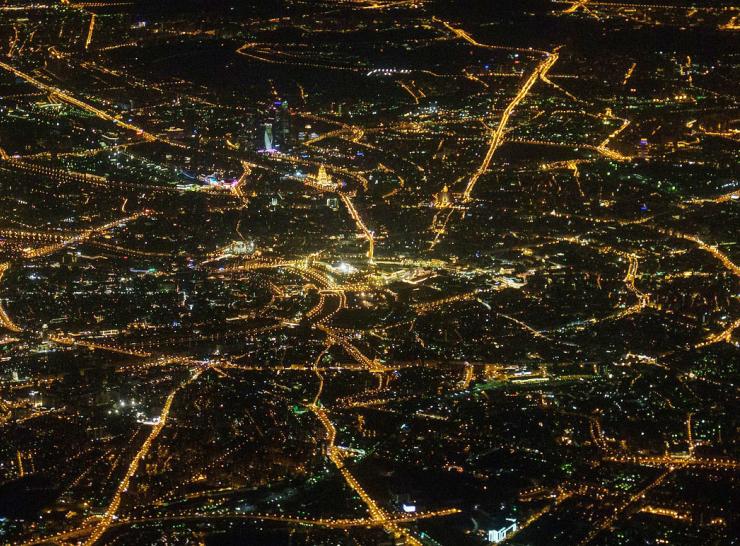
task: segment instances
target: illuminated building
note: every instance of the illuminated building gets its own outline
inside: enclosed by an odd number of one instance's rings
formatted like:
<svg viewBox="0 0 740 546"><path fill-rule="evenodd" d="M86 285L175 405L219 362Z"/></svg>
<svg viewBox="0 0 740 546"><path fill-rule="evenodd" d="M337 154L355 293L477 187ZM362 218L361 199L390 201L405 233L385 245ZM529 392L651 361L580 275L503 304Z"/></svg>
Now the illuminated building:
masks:
<svg viewBox="0 0 740 546"><path fill-rule="evenodd" d="M281 150L287 149L291 143L292 129L291 115L287 101L273 101L266 110L262 112L259 135L259 139L257 143L258 148L264 146L264 150L268 151Z"/></svg>
<svg viewBox="0 0 740 546"><path fill-rule="evenodd" d="M448 186L444 185L443 189L438 193L434 195L434 204L435 208L446 208L451 205L451 201Z"/></svg>
<svg viewBox="0 0 740 546"><path fill-rule="evenodd" d="M291 139L291 115L287 101L279 101L275 103L276 108L275 111L274 134L277 146L284 149L289 146Z"/></svg>
<svg viewBox="0 0 740 546"><path fill-rule="evenodd" d="M315 178L315 182L319 187L329 189L334 189L336 185L331 177L328 173L323 163L319 168L318 172Z"/></svg>
<svg viewBox="0 0 740 546"><path fill-rule="evenodd" d="M264 123L263 126L263 139L264 147L265 151L269 151L274 150L274 145L273 128L271 123Z"/></svg>
<svg viewBox="0 0 740 546"><path fill-rule="evenodd" d="M488 531L488 538L489 542L495 544L499 543L503 541L511 534L515 533L518 529L516 520L511 518L506 518L506 521L511 523L509 525L505 525L498 529L493 529Z"/></svg>

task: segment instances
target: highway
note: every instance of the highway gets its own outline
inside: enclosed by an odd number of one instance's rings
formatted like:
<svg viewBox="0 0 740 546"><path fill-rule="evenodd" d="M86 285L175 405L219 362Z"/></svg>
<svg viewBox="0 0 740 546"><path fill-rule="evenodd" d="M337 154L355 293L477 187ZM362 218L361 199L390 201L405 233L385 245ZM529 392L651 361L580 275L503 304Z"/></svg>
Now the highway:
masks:
<svg viewBox="0 0 740 546"><path fill-rule="evenodd" d="M357 518L353 519L345 518L302 518L281 514L259 513L219 512L207 512L192 511L158 515L146 517L128 517L124 516L111 522L107 529L117 529L150 524L186 522L233 521L271 522L295 526L305 526L322 527L334 529L350 529L360 527L367 528L382 527L385 523L367 518ZM34 546L42 544L67 542L88 536L94 531L95 526L87 526L19 543L16 546ZM457 514L459 510L454 508L408 514L397 515L388 518L388 522L395 524L403 524L421 520L447 516Z"/></svg>
<svg viewBox="0 0 740 546"><path fill-rule="evenodd" d="M240 161L243 171L239 178L237 180L232 189L232 191L237 198L246 206L248 203L248 198L244 190L244 186L248 178L252 172L253 165L246 161L242 160Z"/></svg>
<svg viewBox="0 0 740 546"><path fill-rule="evenodd" d="M16 333L20 333L23 329L15 323L10 317L7 313L0 299L0 326L12 332ZM4 275L10 266L10 263L0 263L0 283Z"/></svg>
<svg viewBox="0 0 740 546"><path fill-rule="evenodd" d="M576 0L567 8L561 13L566 14L570 14L575 12L579 9L586 9L586 4L588 4L590 0Z"/></svg>
<svg viewBox="0 0 740 546"><path fill-rule="evenodd" d="M462 200L465 204L470 201L472 193L478 181L489 169L495 153L503 142L507 125L511 116L520 102L522 102L536 82L538 80L545 78L547 73L558 60L557 50L550 53L542 52L545 57L535 68L514 97L507 105L497 125L489 130L490 137L488 147L481 164L470 177L462 194ZM451 207L440 227L436 226L436 214L430 230L435 234L430 246L430 250L436 246L447 231L447 225L455 209Z"/></svg>
<svg viewBox="0 0 740 546"><path fill-rule="evenodd" d="M93 38L96 19L96 15L93 13L91 16L88 31L85 42L85 47L84 45L85 50L88 50Z"/></svg>
<svg viewBox="0 0 740 546"><path fill-rule="evenodd" d="M637 492L632 494L618 506L614 510L612 514L605 518L597 525L592 528L589 532L576 546L585 546L590 543L602 532L610 528L621 516L627 509L637 502L645 498L646 494L663 483L673 472L676 468L670 467L663 472L653 481L645 487Z"/></svg>
<svg viewBox="0 0 740 546"><path fill-rule="evenodd" d="M465 31L459 28L453 26L449 23L440 19L436 17L432 17L432 21L443 25L446 29L450 31L457 37L476 47L487 49L497 50L514 51L526 54L533 54L548 55L548 52L541 50L530 48L521 48L510 46L504 46L484 44L477 41L469 34Z"/></svg>
<svg viewBox="0 0 740 546"><path fill-rule="evenodd" d="M132 459L124 476L117 488L108 507L99 522L92 531L88 539L84 542L84 546L91 546L99 540L110 526L119 509L123 493L127 491L131 480L135 475L142 460L146 457L159 434L166 425L174 398L179 391L197 379L203 370L196 370L191 376L170 392L166 399L160 414L159 420Z"/></svg>
<svg viewBox="0 0 740 546"><path fill-rule="evenodd" d="M614 462L628 464L636 464L644 466L659 467L690 467L714 470L732 470L737 471L740 467L740 462L734 459L716 458L711 459L699 458L689 455L688 457L667 455L659 456L645 456L625 454L605 456L604 460Z"/></svg>
<svg viewBox="0 0 740 546"><path fill-rule="evenodd" d="M463 200L469 201L474 188L480 177L488 171L492 160L495 153L502 143L507 125L511 116L517 107L525 98L537 80L547 73L558 60L558 56L557 52L548 53L546 58L541 61L526 80L515 96L509 103L505 109L497 125L490 133L490 137L489 146L481 164L470 178L463 193Z"/></svg>
<svg viewBox="0 0 740 546"><path fill-rule="evenodd" d="M662 234L669 236L683 239L691 242L695 244L702 250L710 254L720 262L731 273L735 276L740 277L740 267L736 264L724 253L715 245L710 245L697 236L680 232L674 229L668 229L656 226L655 229Z"/></svg>
<svg viewBox="0 0 740 546"><path fill-rule="evenodd" d="M366 226L353 204L349 195L343 192L339 192L340 198L349 212L353 220L354 220L362 235L368 242L367 258L372 262L374 258L374 251L375 243L373 234Z"/></svg>
<svg viewBox="0 0 740 546"><path fill-rule="evenodd" d="M409 546L423 546L423 544L407 530L401 527L381 509L373 498L364 490L344 464L341 450L335 446L336 436L336 429L329 419L324 409L320 405L310 404L309 408L323 425L327 435L327 455L330 460L341 473L349 487L355 491L367 507L372 521L378 523L390 534L395 537L404 537Z"/></svg>
<svg viewBox="0 0 740 546"><path fill-rule="evenodd" d="M0 68L25 81L35 87L64 102L114 124L119 127L132 132L146 140L151 142L158 141L177 147L184 148L185 146L159 137L135 125L124 122L117 118L98 108L84 102L76 98L70 94L58 88L45 84L22 71L4 62L0 61Z"/></svg>
<svg viewBox="0 0 740 546"><path fill-rule="evenodd" d="M570 6L563 13L572 13L578 9L587 5L609 8L626 8L633 9L637 8L654 9L660 9L680 11L703 11L726 12L739 11L740 7L734 5L718 6L687 5L669 4L654 4L639 2L632 3L620 2L609 2L597 0L551 0L552 2L562 4L569 4Z"/></svg>
<svg viewBox="0 0 740 546"><path fill-rule="evenodd" d="M694 345L694 348L698 349L723 342L730 343L736 330L740 327L740 317L730 323L726 328L719 332L708 335L704 340Z"/></svg>

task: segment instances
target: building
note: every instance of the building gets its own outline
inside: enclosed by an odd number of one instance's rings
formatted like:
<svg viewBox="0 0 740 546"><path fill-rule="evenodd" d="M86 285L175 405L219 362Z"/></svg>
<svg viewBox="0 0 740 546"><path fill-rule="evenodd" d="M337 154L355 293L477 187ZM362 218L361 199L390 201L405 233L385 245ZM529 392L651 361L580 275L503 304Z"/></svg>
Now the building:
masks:
<svg viewBox="0 0 740 546"><path fill-rule="evenodd" d="M270 151L275 149L274 146L273 127L271 123L268 122L263 124L263 139L264 147L265 151Z"/></svg>
<svg viewBox="0 0 740 546"><path fill-rule="evenodd" d="M507 525L506 523L501 527L497 529L492 529L488 531L488 541L493 544L497 544L505 540L509 536L517 531L517 521L512 518L506 518Z"/></svg>
<svg viewBox="0 0 740 546"><path fill-rule="evenodd" d="M287 101L277 101L273 104L275 105L274 124L274 132L276 144L281 148L285 149L291 145L291 129L292 131L291 115Z"/></svg>
<svg viewBox="0 0 740 546"><path fill-rule="evenodd" d="M263 110L260 116L257 147L262 148L267 151L278 150L285 150L290 147L292 140L292 124L291 115L287 101L274 101L267 108Z"/></svg>
<svg viewBox="0 0 740 546"><path fill-rule="evenodd" d="M434 204L435 208L448 208L451 204L451 200L448 186L444 185L443 189L438 193L434 195Z"/></svg>
<svg viewBox="0 0 740 546"><path fill-rule="evenodd" d="M322 164L319 168L316 178L317 185L329 188L334 186L333 182L331 177L326 170L325 166Z"/></svg>

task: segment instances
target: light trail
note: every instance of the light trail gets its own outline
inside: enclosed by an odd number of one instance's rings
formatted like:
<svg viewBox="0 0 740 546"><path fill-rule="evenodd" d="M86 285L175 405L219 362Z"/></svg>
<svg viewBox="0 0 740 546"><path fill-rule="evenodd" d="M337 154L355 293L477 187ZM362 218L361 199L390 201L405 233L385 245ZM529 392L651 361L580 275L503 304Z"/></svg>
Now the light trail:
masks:
<svg viewBox="0 0 740 546"><path fill-rule="evenodd" d="M537 338L542 338L551 341L553 339L545 335L541 332L533 328L529 325L519 319L503 313L498 312L498 315L516 324Z"/></svg>
<svg viewBox="0 0 740 546"><path fill-rule="evenodd" d="M628 156L625 156L620 153L610 149L607 146L611 140L618 136L622 132L631 124L630 120L624 119L622 125L606 137L596 148L597 151L606 157L618 161L623 161L632 159Z"/></svg>
<svg viewBox="0 0 740 546"><path fill-rule="evenodd" d="M23 253L26 258L36 258L48 255L70 245L83 242L95 236L100 235L114 228L120 227L126 223L151 214L151 211L147 210L130 215L127 217L110 222L98 227L86 230L78 234L58 240L58 244L53 244L45 247L28 249Z"/></svg>
<svg viewBox="0 0 740 546"><path fill-rule="evenodd" d="M639 512L646 513L671 518L679 521L690 522L692 518L688 512L680 512L676 510L671 509L662 507L656 507L648 505L640 508Z"/></svg>
<svg viewBox="0 0 740 546"><path fill-rule="evenodd" d="M419 98L420 98L410 87L410 86L401 81L398 81L399 86L403 89L411 96L417 106L420 103Z"/></svg>
<svg viewBox="0 0 740 546"><path fill-rule="evenodd" d="M546 506L534 513L518 526L516 531L507 535L502 543L506 543L519 534L523 530L529 527L553 509L561 504L566 500L573 496L572 492L563 491L558 493L553 503Z"/></svg>
<svg viewBox="0 0 740 546"><path fill-rule="evenodd" d="M122 7L129 6L133 5L133 2L80 2L72 3L67 0L63 0L61 3L69 6L73 8L82 9L104 8L115 7Z"/></svg>
<svg viewBox="0 0 740 546"><path fill-rule="evenodd" d="M565 14L569 14L573 13L579 9L586 9L586 4L588 4L590 0L576 0L567 8L561 13Z"/></svg>
<svg viewBox="0 0 740 546"><path fill-rule="evenodd" d="M374 258L374 245L375 247L374 237L371 231L367 228L353 204L349 195L343 192L339 192L340 198L348 210L352 218L361 232L363 236L368 242L367 258L372 262Z"/></svg>
<svg viewBox="0 0 740 546"><path fill-rule="evenodd" d="M89 27L87 35L85 42L85 47L84 45L85 50L88 50L90 45L92 41L94 30L96 19L96 15L93 13L90 20Z"/></svg>
<svg viewBox="0 0 740 546"><path fill-rule="evenodd" d="M18 28L15 24L14 26L13 24L14 36L10 44L8 51L6 55L8 58L12 58L16 47L19 40L19 35Z"/></svg>
<svg viewBox="0 0 740 546"><path fill-rule="evenodd" d="M318 324L317 328L321 331L326 334L330 341L340 345L346 350L348 354L360 364L364 365L368 370L374 373L382 373L389 370L375 359L371 359L366 356L345 337L341 335L336 331L322 324Z"/></svg>
<svg viewBox="0 0 740 546"><path fill-rule="evenodd" d="M723 342L730 343L736 329L740 328L740 317L730 324L723 330L717 333L709 335L706 339L694 345L695 350L719 343Z"/></svg>
<svg viewBox="0 0 740 546"><path fill-rule="evenodd" d="M398 525L379 507L377 503L362 487L347 468L344 463L341 450L335 446L336 436L336 429L328 417L325 410L319 405L312 404L308 407L323 425L327 435L327 455L332 463L340 472L351 489L355 491L368 509L371 521L379 523L390 534L396 537L403 536L406 540L406 544L413 546L423 546L422 542L417 539L407 530Z"/></svg>
<svg viewBox="0 0 740 546"><path fill-rule="evenodd" d="M158 141L176 147L184 148L187 146L161 138L134 125L124 122L102 110L86 103L65 92L58 88L45 84L20 70L4 62L0 61L0 68L25 81L35 87L69 104L109 122L113 123L119 127L135 133L150 142Z"/></svg>
<svg viewBox="0 0 740 546"><path fill-rule="evenodd" d="M567 167L571 172L581 197L585 197L581 184L579 166L578 168L579 161L575 160L571 160L566 162Z"/></svg>
<svg viewBox="0 0 740 546"><path fill-rule="evenodd" d="M622 85L626 85L628 81L632 76L637 64L636 62L633 62L629 69L627 71L625 75L623 80Z"/></svg>
<svg viewBox="0 0 740 546"><path fill-rule="evenodd" d="M653 219L650 216L633 219L609 218L571 214L554 211L552 211L548 214L555 217L570 219L576 219L594 223L597 224L616 224L622 226L638 225L647 223ZM586 244L584 241L573 238L564 238L563 240L573 243L582 244ZM607 250L616 252L617 253L622 252L610 247L602 247ZM622 255L627 257L627 252Z"/></svg>
<svg viewBox="0 0 740 546"><path fill-rule="evenodd" d="M236 50L237 54L262 62L270 64L309 67L307 68L345 71L359 73L366 72L366 69L355 67L357 66L346 66L322 64L299 60L291 61L279 60L262 56L270 54L275 55L281 55L291 57L296 56L283 52L263 49L255 47L259 44L251 43L246 43ZM261 55L258 55L252 52L255 51Z"/></svg>
<svg viewBox="0 0 740 546"><path fill-rule="evenodd" d="M291 525L321 527L337 529L348 529L360 527L372 528L383 526L383 522L375 521L369 518L320 518L316 519L296 517L281 514L259 513L214 513L193 511L188 512L146 517L125 517L110 523L109 529L125 527L151 523L201 521L238 520L272 522L283 523ZM52 543L60 543L87 536L94 530L95 526L88 526L58 533L53 535L30 540L20 543L21 546L33 546ZM422 520L458 514L461 510L453 508L437 510L389 517L388 522L402 524ZM223 488L224 493L232 492L232 488ZM207 495L209 491L202 494Z"/></svg>
<svg viewBox="0 0 740 546"><path fill-rule="evenodd" d="M656 226L655 230L662 234L677 238L681 238L694 243L701 249L710 254L723 264L722 265L735 276L740 277L740 267L736 264L716 246L708 244L698 237L694 235L684 233L671 229L662 228Z"/></svg>
<svg viewBox="0 0 740 546"><path fill-rule="evenodd" d="M696 198L692 199L687 203L693 204L697 204L712 203L719 204L727 202L732 201L740 200L740 190L736 190L723 194L713 198Z"/></svg>
<svg viewBox="0 0 740 546"><path fill-rule="evenodd" d="M549 85L562 93L572 100L579 103L585 102L574 95L569 91L558 84L554 82L545 74L540 74L540 80Z"/></svg>
<svg viewBox="0 0 740 546"><path fill-rule="evenodd" d="M478 180L489 168L494 155L496 151L502 143L506 127L511 116L517 106L527 95L537 80L547 73L558 60L558 53L555 51L548 54L546 58L538 64L535 69L527 79L516 95L505 109L499 122L495 129L491 131L491 137L488 150L480 166L471 177L463 193L463 200L469 201L472 192Z"/></svg>
<svg viewBox="0 0 740 546"><path fill-rule="evenodd" d="M69 335L61 334L49 335L49 340L60 345L69 346L76 346L85 347L94 350L99 350L112 352L142 358L150 357L151 353L130 348L118 346L110 344L99 343L87 340L78 339Z"/></svg>
<svg viewBox="0 0 740 546"><path fill-rule="evenodd" d="M570 4L572 8L575 3L579 8L586 4L593 6L604 7L627 8L638 8L661 9L681 11L715 11L719 12L728 11L735 11L740 10L740 7L734 6L724 6L720 7L706 6L698 6L694 5L688 6L657 4L633 3L607 2L596 0L564 0L550 0L555 3L564 4Z"/></svg>
<svg viewBox="0 0 740 546"><path fill-rule="evenodd" d="M24 253L25 258L34 258L50 254L59 250L69 244L81 242L95 235L99 234L128 221L149 213L147 212L138 213L123 219L114 221L99 227L68 237L61 234L46 234L39 232L25 232L10 230L4 235L28 236L32 238L41 239L50 237L60 242L34 249L27 249ZM63 334L49 336L49 340L64 345L74 345L83 346L93 349L105 350L135 356L148 356L148 354L135 350L77 339ZM6 329L16 333L23 331L10 317L0 301L0 325ZM9 263L2 263L0 267L0 281L9 267Z"/></svg>
<svg viewBox="0 0 740 546"><path fill-rule="evenodd" d="M243 160L240 161L243 171L241 175L238 179L235 185L233 186L232 191L237 197L240 200L246 205L248 203L248 199L244 191L244 185L248 177L252 171L252 164L249 163Z"/></svg>
<svg viewBox="0 0 740 546"><path fill-rule="evenodd" d="M673 472L677 468L683 465L678 464L677 467L672 466L660 474L657 478L644 488L628 497L621 505L617 507L611 515L606 518L597 526L590 531L578 544L578 546L584 546L592 542L594 538L602 532L608 529L617 521L621 514L636 502L644 498L646 494L663 483Z"/></svg>
<svg viewBox="0 0 740 546"><path fill-rule="evenodd" d="M471 364L467 363L464 366L464 370L463 377L459 383L458 388L463 391L468 389L474 377L474 368Z"/></svg>
<svg viewBox="0 0 740 546"><path fill-rule="evenodd" d="M91 546L97 542L110 526L120 506L122 494L127 491L130 481L136 473L142 460L148 453L153 443L167 423L172 403L177 393L184 387L188 385L199 377L203 370L197 370L187 379L170 392L166 400L159 417L159 421L152 429L149 435L135 455L129 466L127 471L118 486L113 497L100 522L96 525L88 539L84 542L84 546Z"/></svg>
<svg viewBox="0 0 740 546"><path fill-rule="evenodd" d="M572 143L548 141L517 138L509 138L508 141L517 143L544 146L563 147L575 149L580 149L593 150L607 158L614 161L628 161L633 158L630 156L626 156L608 148L590 144L580 143ZM587 160L576 160L584 163ZM562 162L555 162L556 165Z"/></svg>
<svg viewBox="0 0 740 546"><path fill-rule="evenodd" d="M564 331L571 328L578 330L582 330L589 326L603 322L618 320L627 316L641 312L648 307L652 307L649 294L644 293L637 288L635 284L637 277L639 265L639 256L633 253L623 251L608 245L594 247L590 241L576 237L561 237L555 239L559 241L594 248L600 253L605 254L615 254L620 257L628 260L628 266L623 281L627 290L634 294L637 298L637 302L630 306L605 317L601 318L594 317L557 328L548 331ZM560 215L555 212L554 216ZM607 219L602 221L609 222Z"/></svg>
<svg viewBox="0 0 740 546"><path fill-rule="evenodd" d="M549 53L543 50L539 50L531 48L522 48L511 46L501 46L485 44L481 43L476 40L469 34L463 30L452 26L451 24L436 17L432 17L432 21L443 25L447 30L451 31L454 35L463 40L476 47L495 50L515 51L527 54L533 54L549 55Z"/></svg>
<svg viewBox="0 0 740 546"><path fill-rule="evenodd" d="M693 437L692 422L693 412L690 412L687 414L686 425L687 440L689 456L693 458L695 447L694 439Z"/></svg>
<svg viewBox="0 0 740 546"><path fill-rule="evenodd" d="M15 333L19 333L23 331L10 317L5 310L0 299L0 325L6 329ZM2 263L0 266L0 283L4 275L10 266L10 263Z"/></svg>
<svg viewBox="0 0 740 546"><path fill-rule="evenodd" d="M168 258L172 256L172 253L146 251L104 243L99 241L88 241L88 244L120 255L141 257L154 258Z"/></svg>
<svg viewBox="0 0 740 546"><path fill-rule="evenodd" d="M740 30L740 24L738 23L739 15L735 15L726 23L717 27L721 30L726 30L735 31Z"/></svg>
<svg viewBox="0 0 740 546"><path fill-rule="evenodd" d="M518 285L506 279L502 279L500 284L494 288L475 289L475 290L427 302L412 304L412 309L419 314L424 314L432 311L438 308L445 307L456 302L473 301L477 301L482 294L491 293L509 288L519 288L523 285Z"/></svg>
<svg viewBox="0 0 740 546"><path fill-rule="evenodd" d="M319 380L319 386L316 394L312 403L312 406L316 406L319 404L319 400L323 392L324 384L324 378L319 369L318 365L323 357L329 350L334 343L329 342L323 351L318 355L313 364L313 370L315 374Z"/></svg>
<svg viewBox="0 0 740 546"><path fill-rule="evenodd" d="M684 457L666 455L662 456L617 455L612 455L604 458L605 461L627 464L635 464L652 467L683 467L681 466L720 470L736 470L740 469L740 462L734 459L716 458L711 459L703 458L697 458L692 456Z"/></svg>
<svg viewBox="0 0 740 546"><path fill-rule="evenodd" d="M0 158L6 161L5 167L11 170L46 177L59 182L68 183L79 183L99 188L109 189L113 187L134 191L145 190L150 193L165 194L182 193L181 189L167 185L158 186L140 183L111 180L105 177L89 173L66 170L42 164L37 164L14 158Z"/></svg>

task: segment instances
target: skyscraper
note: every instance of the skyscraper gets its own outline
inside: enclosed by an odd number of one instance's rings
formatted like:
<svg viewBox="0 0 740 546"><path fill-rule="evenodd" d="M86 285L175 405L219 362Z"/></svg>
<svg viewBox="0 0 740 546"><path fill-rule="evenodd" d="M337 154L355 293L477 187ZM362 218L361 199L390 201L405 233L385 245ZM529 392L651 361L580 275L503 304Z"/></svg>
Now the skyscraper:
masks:
<svg viewBox="0 0 740 546"><path fill-rule="evenodd" d="M274 150L274 143L273 128L272 123L268 122L263 124L264 133L263 131L264 139L264 146L266 151Z"/></svg>
<svg viewBox="0 0 740 546"><path fill-rule="evenodd" d="M291 139L291 115L287 101L283 100L275 103L275 123L274 127L276 139L279 146L283 148L287 147L290 143Z"/></svg>

